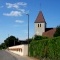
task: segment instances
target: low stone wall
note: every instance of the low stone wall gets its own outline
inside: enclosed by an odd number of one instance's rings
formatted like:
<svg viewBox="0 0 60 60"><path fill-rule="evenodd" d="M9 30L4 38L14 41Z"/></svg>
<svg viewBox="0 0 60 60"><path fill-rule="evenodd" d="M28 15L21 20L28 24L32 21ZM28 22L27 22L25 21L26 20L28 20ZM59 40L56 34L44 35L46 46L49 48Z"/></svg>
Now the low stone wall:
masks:
<svg viewBox="0 0 60 60"><path fill-rule="evenodd" d="M8 47L8 50L14 53L19 55L24 56L28 55L28 45L18 45L16 46Z"/></svg>

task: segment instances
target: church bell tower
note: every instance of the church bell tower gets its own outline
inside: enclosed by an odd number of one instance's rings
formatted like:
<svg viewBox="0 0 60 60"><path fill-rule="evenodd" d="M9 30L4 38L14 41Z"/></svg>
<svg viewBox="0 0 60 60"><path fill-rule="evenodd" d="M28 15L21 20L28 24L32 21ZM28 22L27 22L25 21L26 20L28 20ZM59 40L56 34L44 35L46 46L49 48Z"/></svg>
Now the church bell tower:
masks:
<svg viewBox="0 0 60 60"><path fill-rule="evenodd" d="M46 24L42 11L40 11L34 23L35 23L35 35L40 35L41 37L44 31L45 33Z"/></svg>

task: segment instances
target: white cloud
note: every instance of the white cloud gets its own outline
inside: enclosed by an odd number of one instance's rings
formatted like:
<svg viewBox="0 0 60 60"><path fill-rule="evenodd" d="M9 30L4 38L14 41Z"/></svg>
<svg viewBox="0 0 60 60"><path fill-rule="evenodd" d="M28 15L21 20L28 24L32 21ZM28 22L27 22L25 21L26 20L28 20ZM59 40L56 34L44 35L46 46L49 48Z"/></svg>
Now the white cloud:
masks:
<svg viewBox="0 0 60 60"><path fill-rule="evenodd" d="M19 2L17 3L13 3L15 4L10 3L6 3L7 8L14 8L19 9L19 7L24 6L26 6L28 4L24 2Z"/></svg>
<svg viewBox="0 0 60 60"><path fill-rule="evenodd" d="M15 9L19 8L19 6L15 4L7 3L6 4L7 8L17 8Z"/></svg>
<svg viewBox="0 0 60 60"><path fill-rule="evenodd" d="M17 4L22 6L26 6L28 4L24 2L18 2Z"/></svg>
<svg viewBox="0 0 60 60"><path fill-rule="evenodd" d="M3 15L8 16L22 16L22 12L16 11L12 11L9 13L3 13Z"/></svg>
<svg viewBox="0 0 60 60"><path fill-rule="evenodd" d="M29 10L28 9L25 13L25 14L29 14Z"/></svg>
<svg viewBox="0 0 60 60"><path fill-rule="evenodd" d="M23 13L27 12L25 10L25 9L18 9Z"/></svg>
<svg viewBox="0 0 60 60"><path fill-rule="evenodd" d="M19 23L23 23L25 22L21 20L17 20L14 22Z"/></svg>
<svg viewBox="0 0 60 60"><path fill-rule="evenodd" d="M12 11L9 13L3 13L3 15L8 16L23 16L21 15L26 13L26 10L21 8L28 5L26 4L28 3L22 2L18 2L16 3L6 3L6 7L9 8L14 8L18 11Z"/></svg>

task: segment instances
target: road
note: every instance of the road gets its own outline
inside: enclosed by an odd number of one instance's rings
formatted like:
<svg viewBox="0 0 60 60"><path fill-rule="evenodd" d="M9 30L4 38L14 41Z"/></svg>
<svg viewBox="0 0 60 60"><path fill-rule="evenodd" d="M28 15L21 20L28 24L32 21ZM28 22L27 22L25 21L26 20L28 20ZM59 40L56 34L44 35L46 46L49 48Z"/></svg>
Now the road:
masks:
<svg viewBox="0 0 60 60"><path fill-rule="evenodd" d="M0 50L0 60L18 60L16 58L4 50Z"/></svg>
<svg viewBox="0 0 60 60"><path fill-rule="evenodd" d="M12 53L8 52L4 50L0 50L0 60L30 60L28 58L19 56Z"/></svg>

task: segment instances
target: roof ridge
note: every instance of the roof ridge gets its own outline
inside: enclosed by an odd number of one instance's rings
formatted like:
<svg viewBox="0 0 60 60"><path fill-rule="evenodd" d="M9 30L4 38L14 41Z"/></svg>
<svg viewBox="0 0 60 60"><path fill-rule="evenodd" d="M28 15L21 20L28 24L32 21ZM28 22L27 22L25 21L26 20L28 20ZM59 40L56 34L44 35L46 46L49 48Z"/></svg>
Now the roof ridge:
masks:
<svg viewBox="0 0 60 60"><path fill-rule="evenodd" d="M42 11L39 11L39 13L35 21L35 23L45 23L45 21Z"/></svg>

